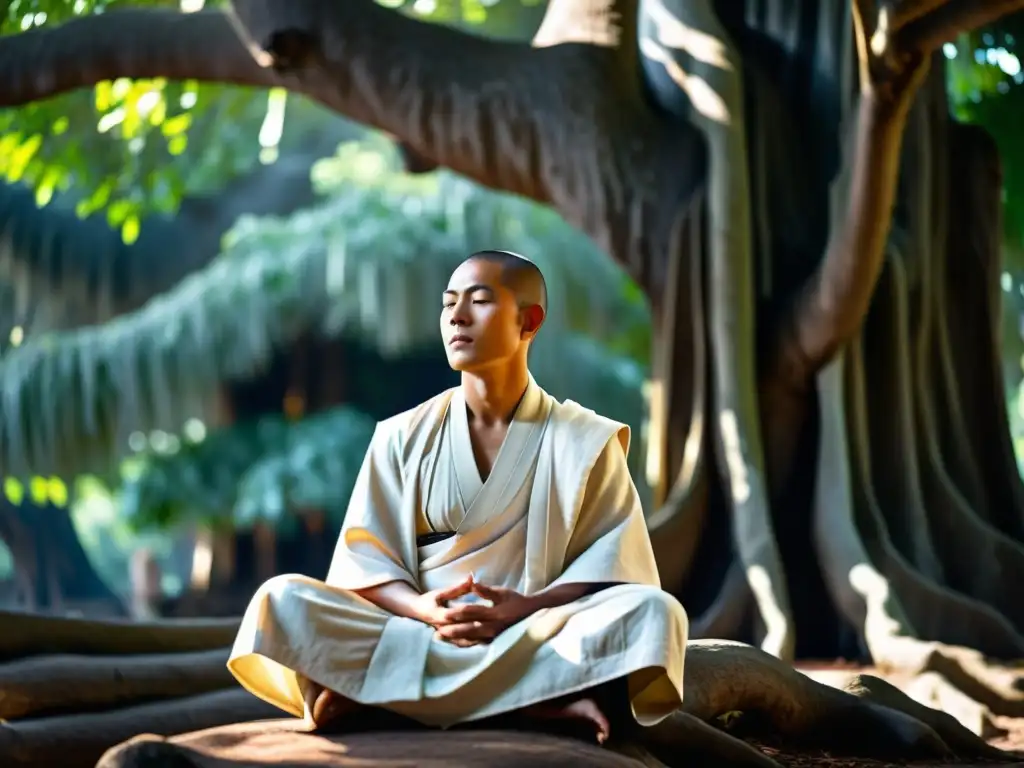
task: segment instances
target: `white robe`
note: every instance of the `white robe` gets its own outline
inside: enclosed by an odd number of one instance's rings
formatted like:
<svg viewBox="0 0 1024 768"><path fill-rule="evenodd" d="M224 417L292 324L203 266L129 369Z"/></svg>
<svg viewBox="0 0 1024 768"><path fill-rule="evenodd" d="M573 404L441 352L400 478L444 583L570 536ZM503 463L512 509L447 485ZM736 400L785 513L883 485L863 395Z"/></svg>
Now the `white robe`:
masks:
<svg viewBox="0 0 1024 768"><path fill-rule="evenodd" d="M442 727L504 713L627 676L633 714L642 725L660 721L680 705L688 621L682 606L661 588L640 501L626 466L630 430L570 401L559 404L531 380L486 482L481 480L473 455L464 399L458 387L379 424L358 477L326 582L298 575L275 576L257 591L247 610L227 666L247 691L299 717L305 715L296 672L362 704L381 706L429 725ZM430 626L383 611L354 592L400 579L422 592L458 583L470 572L479 582L534 594L560 584L612 582L618 584L560 607L544 609L507 629L490 644L461 648L436 638ZM456 531L447 539L418 548L417 533Z"/></svg>

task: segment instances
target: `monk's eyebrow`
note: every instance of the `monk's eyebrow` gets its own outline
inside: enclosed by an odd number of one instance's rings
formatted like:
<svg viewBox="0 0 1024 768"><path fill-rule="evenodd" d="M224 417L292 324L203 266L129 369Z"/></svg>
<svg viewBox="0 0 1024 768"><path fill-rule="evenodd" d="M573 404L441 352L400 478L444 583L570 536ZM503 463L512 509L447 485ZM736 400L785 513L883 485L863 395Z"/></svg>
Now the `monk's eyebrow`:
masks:
<svg viewBox="0 0 1024 768"><path fill-rule="evenodd" d="M453 289L447 289L442 293L445 295L456 295L459 293L473 293L479 291L485 291L493 295L494 291L490 286L483 284L476 284L467 287L461 291L457 291Z"/></svg>

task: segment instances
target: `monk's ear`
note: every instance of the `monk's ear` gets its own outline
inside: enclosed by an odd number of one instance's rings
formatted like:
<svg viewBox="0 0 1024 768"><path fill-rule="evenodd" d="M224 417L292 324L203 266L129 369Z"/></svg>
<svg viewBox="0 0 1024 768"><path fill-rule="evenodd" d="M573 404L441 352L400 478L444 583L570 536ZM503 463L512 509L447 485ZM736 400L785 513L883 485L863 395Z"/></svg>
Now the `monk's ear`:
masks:
<svg viewBox="0 0 1024 768"><path fill-rule="evenodd" d="M541 306L534 304L522 308L521 313L522 324L521 333L521 338L525 340L531 340L539 330L545 318L545 312Z"/></svg>

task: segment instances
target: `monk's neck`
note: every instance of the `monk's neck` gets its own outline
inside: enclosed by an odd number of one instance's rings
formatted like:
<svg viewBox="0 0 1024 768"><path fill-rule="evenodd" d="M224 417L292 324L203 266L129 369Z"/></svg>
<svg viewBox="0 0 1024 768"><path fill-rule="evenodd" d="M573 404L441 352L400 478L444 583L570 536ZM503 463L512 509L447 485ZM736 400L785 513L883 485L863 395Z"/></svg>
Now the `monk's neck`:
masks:
<svg viewBox="0 0 1024 768"><path fill-rule="evenodd" d="M487 425L499 422L509 423L529 383L529 372L524 365L501 370L489 370L485 372L463 372L461 385L466 403L473 419Z"/></svg>

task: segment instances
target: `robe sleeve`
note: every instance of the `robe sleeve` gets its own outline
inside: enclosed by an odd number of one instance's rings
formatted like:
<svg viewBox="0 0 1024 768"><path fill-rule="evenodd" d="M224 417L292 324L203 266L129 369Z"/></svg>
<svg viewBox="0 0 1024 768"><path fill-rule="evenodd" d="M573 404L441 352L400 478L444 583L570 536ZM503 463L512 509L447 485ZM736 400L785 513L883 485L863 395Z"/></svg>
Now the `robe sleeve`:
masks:
<svg viewBox="0 0 1024 768"><path fill-rule="evenodd" d="M418 589L418 581L402 554L410 551L408 538L415 535L413 521L404 520L403 510L404 488L400 440L397 428L386 421L377 426L355 483L326 580L329 585L351 590L365 589L394 581L403 581Z"/></svg>
<svg viewBox="0 0 1024 768"><path fill-rule="evenodd" d="M615 436L608 440L588 475L579 513L568 540L562 573L550 586L572 583L627 583L660 586L656 563L639 495L629 471L625 452L619 438Z"/></svg>

